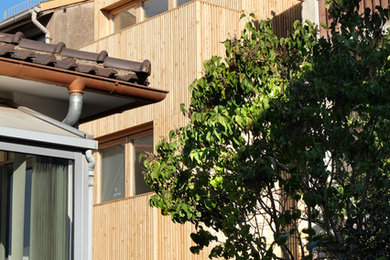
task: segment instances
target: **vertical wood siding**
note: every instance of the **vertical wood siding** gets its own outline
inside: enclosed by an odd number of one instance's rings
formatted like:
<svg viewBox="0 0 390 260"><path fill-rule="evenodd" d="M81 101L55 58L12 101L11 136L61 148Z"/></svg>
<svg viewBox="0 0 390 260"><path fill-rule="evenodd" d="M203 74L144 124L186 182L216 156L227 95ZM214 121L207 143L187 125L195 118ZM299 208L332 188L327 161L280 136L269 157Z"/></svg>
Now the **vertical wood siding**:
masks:
<svg viewBox="0 0 390 260"><path fill-rule="evenodd" d="M86 51L99 52L106 49L110 56L139 61L150 59L152 66L152 74L149 79L151 87L168 90L169 94L163 102L109 116L79 125L80 129L93 135L97 138L149 122L153 122L154 138L155 142L167 136L168 132L187 123L187 119L182 116L179 108L181 103L189 104L190 96L188 87L194 79L202 75L202 62L214 55L224 56L223 40L239 35L244 22L239 19L243 9L247 13L255 12L260 19L284 17L287 22L281 20L276 29L280 34L288 29L292 20L300 19L300 9L297 1L287 0L260 1L256 0L195 0L114 34L98 40L82 49ZM94 206L94 230L93 237L94 259L179 259L207 259L207 250L198 256L193 256L189 250L191 243L189 235L194 227L188 224L184 225L173 224L169 217L160 216L159 211L148 206L149 195L130 198ZM95 0L95 25L95 29L104 31L108 25L102 22L106 18L101 14L100 9L114 2L113 0Z"/></svg>
<svg viewBox="0 0 390 260"><path fill-rule="evenodd" d="M125 260L134 259L138 260L147 259L161 259L178 260L207 259L207 250L198 255L192 255L189 250L192 244L189 234L194 231L193 226L188 225L173 224L169 217L162 216L159 211L148 206L148 201L151 195L147 194L94 206L94 234L93 259L98 260Z"/></svg>
<svg viewBox="0 0 390 260"><path fill-rule="evenodd" d="M141 61L148 58L152 64L152 74L149 78L151 87L169 90L169 94L165 100L157 104L144 107L109 116L81 125L81 129L97 137L105 135L151 121L154 121L154 135L159 139L167 135L170 130L183 125L187 121L180 113L180 104L189 102L189 94L188 87L196 77L200 77L202 70L202 62L213 55L224 55L223 41L238 34L240 11L221 7L201 1L195 1L172 10L115 34L100 40L82 49L84 50L98 52L103 49L107 50L110 56Z"/></svg>

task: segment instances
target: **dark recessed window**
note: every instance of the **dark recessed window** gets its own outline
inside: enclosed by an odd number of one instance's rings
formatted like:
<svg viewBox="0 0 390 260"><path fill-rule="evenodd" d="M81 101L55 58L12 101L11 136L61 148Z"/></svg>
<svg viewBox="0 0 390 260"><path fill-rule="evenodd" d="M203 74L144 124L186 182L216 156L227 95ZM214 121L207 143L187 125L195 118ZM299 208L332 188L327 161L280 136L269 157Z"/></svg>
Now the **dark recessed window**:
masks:
<svg viewBox="0 0 390 260"><path fill-rule="evenodd" d="M150 192L150 188L144 183L144 173L145 169L143 164L143 160L139 160L141 154L153 152L153 140L152 129L138 133L129 135L105 142L100 144L101 148L99 152L101 160L100 171L100 186L101 196L100 201L105 202Z"/></svg>
<svg viewBox="0 0 390 260"><path fill-rule="evenodd" d="M191 0L177 0L177 6L179 6L188 2L193 1Z"/></svg>
<svg viewBox="0 0 390 260"><path fill-rule="evenodd" d="M148 18L155 16L159 14L168 10L168 0L151 0L144 2L143 5L145 12L145 17Z"/></svg>

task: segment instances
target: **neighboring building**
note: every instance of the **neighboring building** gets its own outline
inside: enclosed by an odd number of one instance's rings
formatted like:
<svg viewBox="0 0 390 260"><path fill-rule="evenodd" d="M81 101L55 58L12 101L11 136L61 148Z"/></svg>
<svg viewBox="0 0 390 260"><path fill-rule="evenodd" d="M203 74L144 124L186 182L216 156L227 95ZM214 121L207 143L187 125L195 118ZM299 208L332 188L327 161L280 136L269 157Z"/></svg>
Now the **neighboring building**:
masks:
<svg viewBox="0 0 390 260"><path fill-rule="evenodd" d="M21 4L5 11L6 19L0 23L0 32L9 33L13 34L18 32L22 32L26 38L36 40L56 43L63 42L70 48L77 49L92 42L94 39L93 25L94 27L94 4L93 0L58 0L50 1L28 0ZM42 2L38 5L33 5L40 2Z"/></svg>

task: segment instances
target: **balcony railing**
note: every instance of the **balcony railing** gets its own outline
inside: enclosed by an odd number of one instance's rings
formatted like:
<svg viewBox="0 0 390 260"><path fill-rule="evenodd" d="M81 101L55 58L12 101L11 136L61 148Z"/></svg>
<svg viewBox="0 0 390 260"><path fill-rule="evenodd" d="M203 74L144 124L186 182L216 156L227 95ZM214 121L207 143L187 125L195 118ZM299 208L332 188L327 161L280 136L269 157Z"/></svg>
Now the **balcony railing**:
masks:
<svg viewBox="0 0 390 260"><path fill-rule="evenodd" d="M38 5L42 2L48 1L46 0L28 0L26 1L21 3L5 10L4 11L3 16L3 20L5 20L8 18L16 15L37 5Z"/></svg>

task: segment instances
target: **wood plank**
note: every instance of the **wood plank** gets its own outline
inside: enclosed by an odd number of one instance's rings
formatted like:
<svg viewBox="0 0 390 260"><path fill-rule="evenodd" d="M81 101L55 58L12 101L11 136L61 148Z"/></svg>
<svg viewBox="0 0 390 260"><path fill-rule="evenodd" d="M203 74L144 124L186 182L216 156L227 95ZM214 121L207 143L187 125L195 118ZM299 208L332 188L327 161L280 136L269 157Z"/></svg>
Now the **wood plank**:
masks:
<svg viewBox="0 0 390 260"><path fill-rule="evenodd" d="M41 11L45 11L61 7L66 6L83 2L90 1L88 0L51 0L53 1L48 1L40 3L39 5L41 9Z"/></svg>

